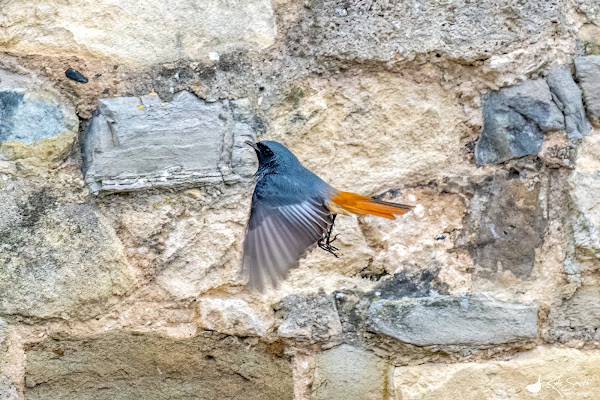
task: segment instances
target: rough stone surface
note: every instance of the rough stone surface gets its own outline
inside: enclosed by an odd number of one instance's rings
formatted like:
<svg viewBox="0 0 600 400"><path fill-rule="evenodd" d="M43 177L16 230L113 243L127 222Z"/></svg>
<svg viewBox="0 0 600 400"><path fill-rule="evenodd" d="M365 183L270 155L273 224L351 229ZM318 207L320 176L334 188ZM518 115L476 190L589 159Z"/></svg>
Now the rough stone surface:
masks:
<svg viewBox="0 0 600 400"><path fill-rule="evenodd" d="M593 56L579 57L575 59L576 75L582 90L588 117L594 126L600 127L600 55L598 56Z"/></svg>
<svg viewBox="0 0 600 400"><path fill-rule="evenodd" d="M335 348L325 351L317 356L313 386L312 399L317 400L378 400L386 398L388 369L386 362L371 352L345 344L343 344Z"/></svg>
<svg viewBox="0 0 600 400"><path fill-rule="evenodd" d="M249 202L249 198L240 198L235 207L230 208L228 212L219 212L214 210L210 212L199 212L189 218L183 218L176 222L161 241L157 263L159 267L156 273L156 282L173 296L179 299L193 299L207 291L224 285L240 282L239 273L241 254L242 237L248 214L246 207L239 206ZM151 235L150 242L154 239Z"/></svg>
<svg viewBox="0 0 600 400"><path fill-rule="evenodd" d="M493 399L524 400L535 398L540 399L556 400L568 398L595 399L600 388L600 365L598 361L600 354L598 350L583 351L574 349L539 347L534 350L520 355L508 361L494 361L446 364L428 364L396 368L394 374L395 399L410 400L426 399L431 400L461 399L468 400Z"/></svg>
<svg viewBox="0 0 600 400"><path fill-rule="evenodd" d="M58 194L47 188L37 188L24 180L17 183L5 184L0 192L0 203L6 205L0 209L0 282L0 314L9 314L43 318L90 318L106 310L134 287L136 274L130 267L125 257L123 248L112 227L90 204L62 204Z"/></svg>
<svg viewBox="0 0 600 400"><path fill-rule="evenodd" d="M291 366L287 360L270 352L266 346L249 346L239 339L221 335L209 334L187 339L175 339L153 335L137 335L125 332L115 332L89 337L76 337L57 335L48 338L27 352L25 398L30 399L131 399L135 398L162 399L176 398L181 399L293 399Z"/></svg>
<svg viewBox="0 0 600 400"><path fill-rule="evenodd" d="M472 346L498 344L536 339L537 333L537 306L501 301L473 296L436 296L432 297L397 300L380 299L372 302L368 310L370 327L374 332L393 337L403 342L419 345L463 345L468 344Z"/></svg>
<svg viewBox="0 0 600 400"><path fill-rule="evenodd" d="M212 330L230 335L245 336L265 336L268 326L250 307L246 301L236 299L204 298L199 301L198 309L199 315L198 325L205 329Z"/></svg>
<svg viewBox="0 0 600 400"><path fill-rule="evenodd" d="M0 400L19 400L16 389L12 384L9 379L5 374L6 356L8 349L7 337L8 331L6 322L0 317Z"/></svg>
<svg viewBox="0 0 600 400"><path fill-rule="evenodd" d="M508 174L503 173L490 177L475 187L475 194L471 200L464 240L476 265L476 273L481 276L491 278L506 270L520 278L527 278L535 264L535 252L543 243L544 231L547 223L540 200L541 185L529 182L514 171ZM527 176L527 170L522 175Z"/></svg>
<svg viewBox="0 0 600 400"><path fill-rule="evenodd" d="M446 54L450 57L473 61L479 58L488 58L491 54L506 53L517 48L522 41L528 40L537 41L549 35L554 29L552 22L562 19L560 3L532 3L522 4L513 0L497 0L485 2L453 1L442 9L433 3L382 2L366 3L361 2L353 3L331 0L306 3L306 8L293 36L297 41L292 49L305 56L313 55L353 60L413 60L418 54L437 53ZM497 9L502 9L504 13L498 14Z"/></svg>
<svg viewBox="0 0 600 400"><path fill-rule="evenodd" d="M318 294L309 296L300 296L294 295L286 297L281 304L284 320L279 327L277 331L279 336L300 341L315 342L335 340L342 332L341 324L333 297L329 295Z"/></svg>
<svg viewBox="0 0 600 400"><path fill-rule="evenodd" d="M23 100L51 103L74 120L63 133L31 142L6 140L0 143L0 315L10 326L0 360L0 390L22 398L270 398L396 399L419 396L430 384L394 392L391 365L491 363L521 359L534 345L571 346L586 354L599 346L594 298L600 285L599 136L589 120L594 106L588 95L597 86L593 78L583 79L573 59L599 54L600 42L596 0L385 1L287 0L139 2L10 0L2 2L0 14L0 92L24 93ZM334 231L339 258L315 248L279 287L260 293L249 290L238 275L257 159L243 139L282 141L310 169L338 189L415 206L412 211L392 220L370 216L339 216ZM508 398L550 398L550 390L535 396L522 387L517 395L487 375L474 375L470 388L445 397ZM36 116L28 111L11 132L30 127ZM85 85L64 75L72 68L87 78ZM33 135L45 135L42 123Z"/></svg>
<svg viewBox="0 0 600 400"><path fill-rule="evenodd" d="M35 141L60 134L63 129L63 115L58 105L35 99L18 92L12 91L0 91L0 141L12 140L17 141L21 141L29 144Z"/></svg>
<svg viewBox="0 0 600 400"><path fill-rule="evenodd" d="M577 4L580 10L582 10L591 21L596 25L600 25L600 5L597 1L593 0L577 0Z"/></svg>
<svg viewBox="0 0 600 400"><path fill-rule="evenodd" d="M0 375L0 400L20 400L20 398L17 392L16 388Z"/></svg>
<svg viewBox="0 0 600 400"><path fill-rule="evenodd" d="M564 115L566 131L570 139L579 139L589 133L590 127L585 114L585 109L583 103L581 90L574 81L571 73L571 69L568 66L564 65L553 70L547 77L547 81L554 100L560 110Z"/></svg>
<svg viewBox="0 0 600 400"><path fill-rule="evenodd" d="M573 296L558 303L551 310L549 317L551 321L551 327L547 336L552 340L566 343L571 340L600 341L600 311L597 306L598 299L600 299L600 287L582 287L577 290Z"/></svg>
<svg viewBox="0 0 600 400"><path fill-rule="evenodd" d="M589 55L600 55L600 26L592 24L585 24L578 30L578 38L582 41L584 45L585 53Z"/></svg>
<svg viewBox="0 0 600 400"><path fill-rule="evenodd" d="M460 137L465 131L463 111L457 106L457 97L436 83L431 84L416 80L408 74L350 72L327 79L309 79L295 82L289 87L286 101L273 107L269 116L270 124L269 133L276 139L289 146L306 166L339 190L350 190L366 195L374 195L393 188L398 188L424 180L436 179L458 173L461 151ZM423 72L434 82L441 77L424 67Z"/></svg>
<svg viewBox="0 0 600 400"><path fill-rule="evenodd" d="M564 119L561 112L554 102L548 85L544 79L528 80L521 84L496 91L492 91L485 95L483 102L483 129L481 137L477 143L475 151L476 160L480 164L495 164L530 154L536 154L539 150L543 140L544 132L554 131L564 129Z"/></svg>
<svg viewBox="0 0 600 400"><path fill-rule="evenodd" d="M571 226L573 230L572 244L576 261L583 262L599 259L600 255L600 211L597 194L600 190L600 178L597 173L600 168L600 136L597 132L583 139L575 161L575 168L569 178L570 188L570 193L574 208L574 212L570 214Z"/></svg>
<svg viewBox="0 0 600 400"><path fill-rule="evenodd" d="M19 75L0 70L0 153L10 159L36 157L52 161L64 159L70 150L78 129L78 120L73 108L67 101L60 97L56 90L50 87L42 81L25 75Z"/></svg>
<svg viewBox="0 0 600 400"><path fill-rule="evenodd" d="M246 105L243 101L233 102L205 102L187 91L179 92L169 103L162 102L156 95L105 99L99 100L98 114L92 119L86 135L84 154L85 160L85 178L94 192L103 191L111 192L136 190L152 187L176 187L237 181L242 176L251 176L256 167L250 156L253 150L249 147L244 151L244 140L251 140L254 133L244 110L234 111Z"/></svg>
<svg viewBox="0 0 600 400"><path fill-rule="evenodd" d="M0 28L0 50L20 54L40 54L48 56L59 54L82 57L101 58L133 64L151 64L170 61L180 58L207 58L210 52L220 52L234 49L245 50L271 45L276 34L275 22L270 3L264 0L230 3L219 0L212 0L201 3L189 0L181 2L174 6L160 1L128 4L106 1L97 3L86 0L78 0L69 4L37 2L24 9L17 0L3 4L3 24Z"/></svg>

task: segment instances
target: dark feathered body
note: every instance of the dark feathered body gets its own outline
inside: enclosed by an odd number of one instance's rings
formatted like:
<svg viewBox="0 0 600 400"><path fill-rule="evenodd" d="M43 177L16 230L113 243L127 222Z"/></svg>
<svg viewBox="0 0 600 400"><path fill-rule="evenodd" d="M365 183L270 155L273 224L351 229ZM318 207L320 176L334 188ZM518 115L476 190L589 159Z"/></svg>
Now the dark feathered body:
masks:
<svg viewBox="0 0 600 400"><path fill-rule="evenodd" d="M249 277L249 282L252 287L262 290L266 279L275 285L287 275L288 271L298 265L298 261L311 247L324 238L333 223L335 213L355 213L360 215L371 214L390 218L408 211L411 207L375 200L348 192L341 192L332 187L302 165L294 155L281 144L271 141L263 141L255 144L247 141L256 151L259 161L259 168L256 174L258 178L252 200L251 212L244 245L243 270Z"/></svg>

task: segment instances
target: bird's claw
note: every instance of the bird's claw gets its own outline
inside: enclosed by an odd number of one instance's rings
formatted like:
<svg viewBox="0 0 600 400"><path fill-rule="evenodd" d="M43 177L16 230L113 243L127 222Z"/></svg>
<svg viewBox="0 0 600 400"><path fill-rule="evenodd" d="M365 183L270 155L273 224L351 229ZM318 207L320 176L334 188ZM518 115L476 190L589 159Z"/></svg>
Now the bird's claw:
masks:
<svg viewBox="0 0 600 400"><path fill-rule="evenodd" d="M338 234L337 234L331 239L330 235L319 240L318 242L318 246L322 249L330 253L337 258L339 258L339 256L335 253L340 250L336 247L331 245L337 238Z"/></svg>

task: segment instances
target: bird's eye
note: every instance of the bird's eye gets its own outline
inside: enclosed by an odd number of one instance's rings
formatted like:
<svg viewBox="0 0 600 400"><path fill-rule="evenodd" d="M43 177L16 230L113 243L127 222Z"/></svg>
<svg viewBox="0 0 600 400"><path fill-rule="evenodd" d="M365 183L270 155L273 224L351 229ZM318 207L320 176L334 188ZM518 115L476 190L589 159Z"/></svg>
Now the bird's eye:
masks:
<svg viewBox="0 0 600 400"><path fill-rule="evenodd" d="M273 152L268 147L264 146L263 147L262 151L265 156L269 157L273 156Z"/></svg>

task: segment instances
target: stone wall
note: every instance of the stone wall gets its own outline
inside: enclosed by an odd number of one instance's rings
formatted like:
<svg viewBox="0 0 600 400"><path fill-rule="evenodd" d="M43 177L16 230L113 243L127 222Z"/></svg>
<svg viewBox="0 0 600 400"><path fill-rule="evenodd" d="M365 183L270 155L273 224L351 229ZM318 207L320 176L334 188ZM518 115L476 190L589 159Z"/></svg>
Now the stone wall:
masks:
<svg viewBox="0 0 600 400"><path fill-rule="evenodd" d="M600 377L600 10L597 0L385 1L286 0L137 2L4 0L0 14L0 399L250 399L345 400L598 398ZM336 221L340 258L319 250L312 252L278 289L261 294L247 290L238 273L256 162L243 140L275 139L287 145L303 163L337 188L415 205L414 211L392 221L370 217L341 217Z"/></svg>

